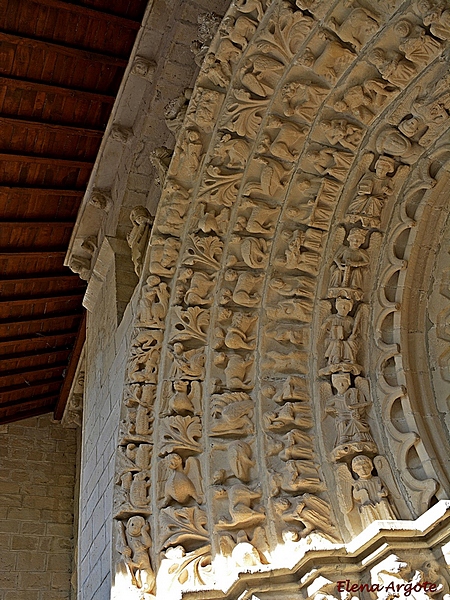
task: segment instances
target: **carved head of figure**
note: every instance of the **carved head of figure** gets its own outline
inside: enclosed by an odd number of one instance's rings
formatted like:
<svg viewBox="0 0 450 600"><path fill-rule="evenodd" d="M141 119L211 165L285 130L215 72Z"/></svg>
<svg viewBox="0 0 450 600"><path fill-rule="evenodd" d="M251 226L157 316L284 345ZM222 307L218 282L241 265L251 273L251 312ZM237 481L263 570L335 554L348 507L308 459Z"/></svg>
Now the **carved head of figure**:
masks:
<svg viewBox="0 0 450 600"><path fill-rule="evenodd" d="M352 309L353 305L353 304L352 300L346 298L340 297L339 296L336 300L336 309L339 316L347 316Z"/></svg>
<svg viewBox="0 0 450 600"><path fill-rule="evenodd" d="M373 467L373 463L371 459L364 455L357 455L352 461L351 465L353 471L357 474L360 479L370 479L372 476Z"/></svg>
<svg viewBox="0 0 450 600"><path fill-rule="evenodd" d="M349 388L351 383L350 374L348 373L336 373L332 375L332 384L338 393L340 395L344 394Z"/></svg>
<svg viewBox="0 0 450 600"><path fill-rule="evenodd" d="M397 23L395 27L395 31L402 37L405 38L411 33L411 29L412 29L411 25L408 21L404 20L402 20Z"/></svg>
<svg viewBox="0 0 450 600"><path fill-rule="evenodd" d="M188 384L188 382L183 380L175 380L173 383L173 387L176 392L183 392L183 393L187 392Z"/></svg>
<svg viewBox="0 0 450 600"><path fill-rule="evenodd" d="M133 537L138 537L141 533L145 525L145 521L144 517L140 516L132 516L128 521L126 528L128 534Z"/></svg>
<svg viewBox="0 0 450 600"><path fill-rule="evenodd" d="M398 129L409 138L413 137L417 132L419 128L420 124L420 120L416 117L412 117L403 121L399 124Z"/></svg>
<svg viewBox="0 0 450 600"><path fill-rule="evenodd" d="M365 231L358 228L352 228L349 233L347 238L349 243L350 248L355 249L359 248L365 242L366 236Z"/></svg>
<svg viewBox="0 0 450 600"><path fill-rule="evenodd" d="M368 58L369 62L378 68L382 68L383 66L386 62L386 55L383 49L381 48L376 48L370 52L368 56Z"/></svg>
<svg viewBox="0 0 450 600"><path fill-rule="evenodd" d="M147 208L141 206L137 206L130 212L130 219L133 225L140 225L151 222L151 216Z"/></svg>
<svg viewBox="0 0 450 600"><path fill-rule="evenodd" d="M375 171L377 176L381 178L385 177L389 173L393 173L395 169L395 161L390 157L383 155L381 155L378 159L375 164Z"/></svg>
<svg viewBox="0 0 450 600"><path fill-rule="evenodd" d="M182 466L182 460L181 456L176 453L173 453L168 455L167 460L168 458L168 465L170 469L175 470Z"/></svg>

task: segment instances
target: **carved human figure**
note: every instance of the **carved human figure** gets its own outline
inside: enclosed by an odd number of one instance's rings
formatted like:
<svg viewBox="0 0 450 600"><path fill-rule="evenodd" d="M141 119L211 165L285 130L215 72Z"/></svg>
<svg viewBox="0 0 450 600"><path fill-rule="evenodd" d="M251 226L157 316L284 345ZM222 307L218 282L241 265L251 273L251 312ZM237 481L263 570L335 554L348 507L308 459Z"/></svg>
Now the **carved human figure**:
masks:
<svg viewBox="0 0 450 600"><path fill-rule="evenodd" d="M177 290L180 294L179 301L183 300L189 306L209 306L212 302L213 299L210 294L214 286L214 282L209 275L201 271L195 271L190 268L184 268L180 273L177 285Z"/></svg>
<svg viewBox="0 0 450 600"><path fill-rule="evenodd" d="M150 271L155 274L163 276L172 276L174 273L174 268L177 260L180 247L180 241L174 238L157 238L153 240L152 245L150 265Z"/></svg>
<svg viewBox="0 0 450 600"><path fill-rule="evenodd" d="M338 151L333 148L324 147L319 150L307 152L307 156L315 170L321 175L329 175L335 178L339 181L344 181L346 178L354 158L353 154L348 152Z"/></svg>
<svg viewBox="0 0 450 600"><path fill-rule="evenodd" d="M179 235L184 224L184 217L189 206L189 193L177 183L171 182L166 187L166 192L164 204L161 208L158 223L158 229L160 233L170 235Z"/></svg>
<svg viewBox="0 0 450 600"><path fill-rule="evenodd" d="M330 19L330 26L344 42L349 42L359 51L372 37L377 31L379 27L378 17L373 13L369 11L364 7L358 6L351 11L340 24L333 18Z"/></svg>
<svg viewBox="0 0 450 600"><path fill-rule="evenodd" d="M339 451L339 455L365 450L376 451L376 445L371 435L369 426L366 419L366 413L371 403L364 395L361 387L351 387L350 373L334 373L332 377L332 384L337 393L327 398L324 411L335 419L336 437L334 444L334 448Z"/></svg>
<svg viewBox="0 0 450 600"><path fill-rule="evenodd" d="M344 119L334 119L330 120L321 121L321 126L324 132L326 138L330 144L335 145L339 144L345 148L353 151L357 149L362 138L363 130L358 126Z"/></svg>
<svg viewBox="0 0 450 600"><path fill-rule="evenodd" d="M150 475L148 472L140 471L142 472L135 473L130 483L129 496L131 505L138 508L141 507L148 507L150 500L149 490L151 486Z"/></svg>
<svg viewBox="0 0 450 600"><path fill-rule="evenodd" d="M130 219L133 226L132 230L127 235L127 242L131 249L132 259L136 273L139 277L142 272L143 262L147 245L150 229L153 220L147 208L141 206L137 206L130 212Z"/></svg>
<svg viewBox="0 0 450 600"><path fill-rule="evenodd" d="M253 350L255 346L255 337L248 334L250 329L257 319L257 316L253 315L249 315L242 312L233 313L231 324L226 330L224 337L224 345L231 349Z"/></svg>
<svg viewBox="0 0 450 600"><path fill-rule="evenodd" d="M271 207L264 203L254 201L250 199L246 199L241 205L243 209L248 208L252 209L249 218L238 217L236 225L236 231L246 231L253 234L267 234L272 232L280 209Z"/></svg>
<svg viewBox="0 0 450 600"><path fill-rule="evenodd" d="M354 318L349 315L353 307L353 301L346 298L338 297L336 300L336 309L337 313L329 316L322 325L322 333L326 335L325 342L325 350L324 355L327 360L328 365L338 365L342 366L342 362L352 364L356 363L357 352L359 348L359 333Z"/></svg>
<svg viewBox="0 0 450 600"><path fill-rule="evenodd" d="M147 593L151 593L154 591L156 578L150 562L149 551L152 545L150 534L150 528L148 522L141 516L133 516L128 519L126 527L122 521L118 521L119 533L119 537L117 547L118 552L122 555L125 564L129 571L133 585Z"/></svg>
<svg viewBox="0 0 450 600"><path fill-rule="evenodd" d="M287 230L282 233L283 238L289 241L285 254L284 266L288 269L302 270L314 274L316 271L319 258L319 254L315 253L301 248L307 244L306 235L302 230L295 230L291 232Z"/></svg>
<svg viewBox="0 0 450 600"><path fill-rule="evenodd" d="M281 95L284 115L288 117L296 115L303 117L306 121L311 122L317 114L317 110L329 90L309 81L293 81L282 87Z"/></svg>
<svg viewBox="0 0 450 600"><path fill-rule="evenodd" d="M304 429L308 429L312 426L311 409L309 405L299 402L286 402L283 406L273 411L266 412L263 416L264 425L266 429L275 431L284 429L288 427L296 426Z"/></svg>
<svg viewBox="0 0 450 600"><path fill-rule="evenodd" d="M412 164L416 161L418 156L423 150L418 144L410 139L415 135L419 128L419 120L414 117L402 122L398 128L392 127L387 127L380 131L376 140L376 149L381 154L387 154L397 158L397 159L406 164Z"/></svg>
<svg viewBox="0 0 450 600"><path fill-rule="evenodd" d="M169 289L166 283L161 281L159 277L151 275L146 279L146 284L142 290L142 297L140 302L138 315L140 323L147 327L164 327L164 323L168 308L170 295Z"/></svg>
<svg viewBox="0 0 450 600"><path fill-rule="evenodd" d="M332 522L330 507L327 502L313 494L305 493L298 498L292 501L292 506L290 501L283 503L282 509L286 507L288 510L283 510L281 516L283 520L287 523L301 524L303 526L299 536L303 538L315 531L324 533L335 540L337 532Z"/></svg>
<svg viewBox="0 0 450 600"><path fill-rule="evenodd" d="M191 380L192 379L203 379L204 377L205 354L202 348L197 349L185 350L183 344L180 342L176 342L173 346L171 353L173 360L173 364L171 372L172 377Z"/></svg>
<svg viewBox="0 0 450 600"><path fill-rule="evenodd" d="M156 169L157 175L154 182L161 186L164 185L165 180L167 175L168 169L172 159L173 152L174 151L164 146L159 147L151 151L149 156L151 162Z"/></svg>
<svg viewBox="0 0 450 600"><path fill-rule="evenodd" d="M338 250L334 259L331 269L330 288L358 290L362 290L364 273L369 263L369 256L367 250L360 248L366 239L366 231L356 228L350 230L347 238L349 246L342 245Z"/></svg>
<svg viewBox="0 0 450 600"><path fill-rule="evenodd" d="M304 138L308 131L307 127L294 124L288 121L284 121L273 114L267 124L267 128L277 130L271 141L267 136L267 147L266 151L276 157L291 162L296 161L299 154L302 148Z"/></svg>
<svg viewBox="0 0 450 600"><path fill-rule="evenodd" d="M374 48L368 55L367 60L377 68L383 78L401 89L403 89L416 74L417 70L414 64L408 60L405 60L401 54L397 53L388 53L382 48Z"/></svg>
<svg viewBox="0 0 450 600"><path fill-rule="evenodd" d="M162 505L164 507L168 506L172 500L180 504L187 504L191 499L201 505L203 501L202 492L200 486L201 478L198 460L194 457L187 458L184 465L182 457L176 453L171 453L165 459L165 466L169 473L165 483Z"/></svg>
<svg viewBox="0 0 450 600"><path fill-rule="evenodd" d="M197 173L200 165L203 153L203 145L199 133L194 130L187 130L183 139L179 147L179 154L174 157L173 164L176 166L178 175L190 179Z"/></svg>
<svg viewBox="0 0 450 600"><path fill-rule="evenodd" d="M342 99L335 102L334 107L337 112L349 112L365 124L369 124L380 111L388 99L399 91L396 87L380 79L369 79L362 84L350 87L345 93Z"/></svg>
<svg viewBox="0 0 450 600"><path fill-rule="evenodd" d="M237 46L242 50L244 50L248 44L256 29L256 25L254 21L243 15L236 18L227 15L223 20L220 26L220 32L226 36Z"/></svg>
<svg viewBox="0 0 450 600"><path fill-rule="evenodd" d="M379 227L382 210L388 197L393 194L393 187L392 180L386 176L395 171L395 161L389 157L381 155L375 163L375 173L369 172L362 177L357 186L356 198L350 203L347 213L349 221L354 223L360 221L363 227Z"/></svg>
<svg viewBox="0 0 450 600"><path fill-rule="evenodd" d="M430 32L436 37L443 40L450 40L450 10L447 3L445 1L437 0L418 0L414 3L414 7L418 15L422 17L424 25L430 28Z"/></svg>
<svg viewBox="0 0 450 600"><path fill-rule="evenodd" d="M261 297L259 292L261 284L264 278L264 274L256 274L246 271L239 273L236 271L230 269L225 272L225 281L236 281L236 283L233 291L225 290L220 303L226 304L231 298L236 304L247 307L255 307L260 303Z"/></svg>
<svg viewBox="0 0 450 600"><path fill-rule="evenodd" d="M351 464L353 472L359 477L353 484L353 498L356 503L363 527L370 525L374 520L381 519L395 519L397 518L388 500L389 493L381 479L379 477L372 474L374 468L372 460L368 457L364 455L354 457Z"/></svg>
<svg viewBox="0 0 450 600"><path fill-rule="evenodd" d="M189 381L180 379L176 379L172 384L173 389L167 400L168 411L166 415L178 414L183 416L187 414L194 414L195 410L194 402L196 405L201 399L201 386L200 382L194 381L191 382L191 389L189 392Z"/></svg>
<svg viewBox="0 0 450 600"><path fill-rule="evenodd" d="M250 474L251 468L255 465L255 461L252 458L252 449L250 445L242 440L237 440L229 443L227 450L227 455L228 461L234 476L244 482L248 482L250 479Z"/></svg>
<svg viewBox="0 0 450 600"><path fill-rule="evenodd" d="M281 490L289 492L311 492L320 491L324 487L321 481L316 467L312 461L308 460L288 460L285 464L284 469L280 472L272 473L271 488L271 495L275 496L279 494Z"/></svg>
<svg viewBox="0 0 450 600"><path fill-rule="evenodd" d="M281 74L284 68L282 63L268 56L260 55L255 55L246 59L241 70L241 82L245 87L256 95L264 98L272 94L277 82L278 78Z"/></svg>
<svg viewBox="0 0 450 600"><path fill-rule="evenodd" d="M395 30L402 38L399 46L399 50L404 53L405 57L412 62L422 67L426 65L437 56L441 49L441 45L437 40L426 34L425 30L421 27L413 24L404 19L396 23Z"/></svg>

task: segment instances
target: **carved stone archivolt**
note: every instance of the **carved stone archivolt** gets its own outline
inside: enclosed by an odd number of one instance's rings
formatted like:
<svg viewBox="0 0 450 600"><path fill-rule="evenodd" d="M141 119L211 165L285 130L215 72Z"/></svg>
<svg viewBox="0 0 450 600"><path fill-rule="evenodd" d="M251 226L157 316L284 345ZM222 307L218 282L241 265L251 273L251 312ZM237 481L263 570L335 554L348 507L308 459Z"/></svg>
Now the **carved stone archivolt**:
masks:
<svg viewBox="0 0 450 600"><path fill-rule="evenodd" d="M179 597L185 589L219 589L218 572L232 584L243 570L284 568L279 549L288 546L299 560L311 546L332 552L376 522L415 518L449 493L448 474L435 465L434 456L449 449L432 392L426 405L432 420L423 423L415 383L425 365L411 366L411 319L404 314L403 302L413 314L411 259L417 274L420 249L430 247L419 224L428 207L436 205L443 213L449 205L434 197L447 180L448 157L442 148L448 137L450 103L443 85L447 53L446 11L420 3L379 2L375 10L367 2L340 2L238 0L232 4L207 51L194 90L183 101L184 122L176 122L177 144L160 180L165 182L149 241L150 217L135 208L129 241L142 288L129 359L117 458L116 504L118 560L127 568L136 594ZM435 424L444 448L438 451L430 440ZM430 264L423 277L430 283L434 266Z"/></svg>

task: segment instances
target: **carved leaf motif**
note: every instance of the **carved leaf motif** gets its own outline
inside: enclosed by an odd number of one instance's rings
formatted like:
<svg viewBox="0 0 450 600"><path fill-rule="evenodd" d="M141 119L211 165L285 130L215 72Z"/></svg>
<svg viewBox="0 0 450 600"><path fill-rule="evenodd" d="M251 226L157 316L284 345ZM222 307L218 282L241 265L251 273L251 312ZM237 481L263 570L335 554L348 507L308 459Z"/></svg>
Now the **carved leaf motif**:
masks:
<svg viewBox="0 0 450 600"><path fill-rule="evenodd" d="M163 445L160 454L161 455L174 452L186 451L201 452L201 447L198 441L201 437L202 433L201 423L199 417L185 416L173 416L164 420L162 430Z"/></svg>
<svg viewBox="0 0 450 600"><path fill-rule="evenodd" d="M202 266L217 269L221 266L219 261L223 250L223 243L219 238L214 236L202 237L191 235L189 243L185 253L185 258L183 264L193 266Z"/></svg>
<svg viewBox="0 0 450 600"><path fill-rule="evenodd" d="M210 319L209 311L201 308L198 305L184 310L180 307L176 307L175 310L179 320L174 326L174 334L171 339L171 343L193 339L197 339L205 343Z"/></svg>
<svg viewBox="0 0 450 600"><path fill-rule="evenodd" d="M161 510L161 528L164 533L162 540L162 547L165 548L175 545L191 546L196 543L209 542L208 533L205 527L207 523L206 513L198 507L189 507L179 508L169 507Z"/></svg>
<svg viewBox="0 0 450 600"><path fill-rule="evenodd" d="M202 196L207 196L207 200L222 206L229 207L234 204L242 177L239 172L228 174L223 174L217 166L210 165L205 169L208 175L205 179L204 183L201 188L200 192Z"/></svg>
<svg viewBox="0 0 450 600"><path fill-rule="evenodd" d="M235 99L228 107L227 111L229 116L223 125L228 131L234 132L241 136L246 136L252 139L256 138L268 101L265 99L260 99L256 100L252 99L250 93L241 89L237 89L233 91Z"/></svg>
<svg viewBox="0 0 450 600"><path fill-rule="evenodd" d="M257 47L265 53L273 53L287 65L299 49L301 44L309 33L314 25L314 19L305 15L300 11L295 11L290 7L288 3L282 3L279 9L271 18L269 24L265 29L264 40L257 43Z"/></svg>
<svg viewBox="0 0 450 600"><path fill-rule="evenodd" d="M183 585L191 578L191 582L195 585L200 586L206 585L211 576L212 571L211 564L211 548L209 545L184 555L180 561L173 564L169 569L167 573L177 575L178 582Z"/></svg>

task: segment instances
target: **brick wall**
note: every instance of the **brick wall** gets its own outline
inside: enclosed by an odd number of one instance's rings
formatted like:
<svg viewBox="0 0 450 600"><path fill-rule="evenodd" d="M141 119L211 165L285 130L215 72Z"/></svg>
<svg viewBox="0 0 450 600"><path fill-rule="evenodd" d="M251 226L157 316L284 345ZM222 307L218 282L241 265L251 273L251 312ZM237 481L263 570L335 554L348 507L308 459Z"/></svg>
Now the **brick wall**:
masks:
<svg viewBox="0 0 450 600"><path fill-rule="evenodd" d="M0 427L0 600L65 600L71 598L70 584L73 550L73 504L76 457L76 432L51 422L51 415L45 415Z"/></svg>

